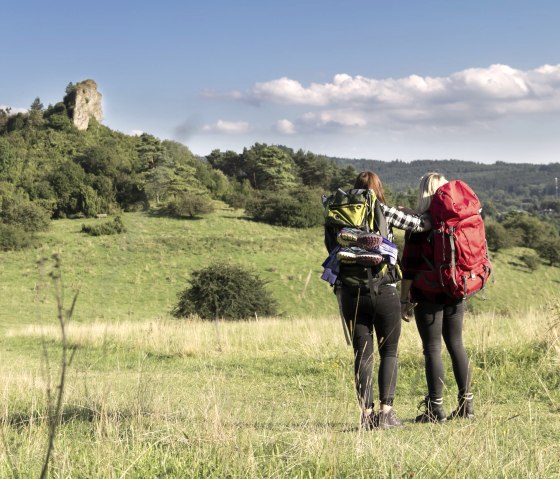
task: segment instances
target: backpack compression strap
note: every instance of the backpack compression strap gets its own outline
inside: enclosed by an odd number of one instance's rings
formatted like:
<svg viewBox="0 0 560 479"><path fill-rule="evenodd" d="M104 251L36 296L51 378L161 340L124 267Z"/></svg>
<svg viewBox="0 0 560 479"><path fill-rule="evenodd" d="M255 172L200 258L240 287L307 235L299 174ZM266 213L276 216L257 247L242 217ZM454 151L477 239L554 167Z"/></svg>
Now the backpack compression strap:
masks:
<svg viewBox="0 0 560 479"><path fill-rule="evenodd" d="M366 197L366 203L368 210L366 222L366 231L370 232L369 223L369 217L373 218L372 222L374 229L376 228L383 237L388 238L388 230L387 223L380 206L375 194L372 190L367 190ZM374 281L373 275L371 270L368 266L367 270L369 291L373 302L374 296L378 294L379 284L382 278L378 278Z"/></svg>

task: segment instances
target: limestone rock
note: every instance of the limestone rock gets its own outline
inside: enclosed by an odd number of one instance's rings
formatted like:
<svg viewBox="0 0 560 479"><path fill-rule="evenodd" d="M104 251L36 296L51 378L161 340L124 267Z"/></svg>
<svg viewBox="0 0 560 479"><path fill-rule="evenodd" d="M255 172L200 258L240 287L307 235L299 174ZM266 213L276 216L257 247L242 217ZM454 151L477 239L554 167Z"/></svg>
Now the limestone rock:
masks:
<svg viewBox="0 0 560 479"><path fill-rule="evenodd" d="M64 102L75 126L80 130L87 130L91 118L95 118L98 122L102 122L102 106L101 102L102 96L97 89L97 83L93 80L90 79L77 83L65 97Z"/></svg>

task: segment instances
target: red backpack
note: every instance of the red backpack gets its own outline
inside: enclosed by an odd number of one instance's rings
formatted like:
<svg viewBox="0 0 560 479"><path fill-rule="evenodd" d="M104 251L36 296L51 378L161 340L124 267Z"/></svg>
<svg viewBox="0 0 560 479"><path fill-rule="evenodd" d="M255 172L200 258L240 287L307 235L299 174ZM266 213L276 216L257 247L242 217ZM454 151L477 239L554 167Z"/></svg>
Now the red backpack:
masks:
<svg viewBox="0 0 560 479"><path fill-rule="evenodd" d="M455 180L442 185L435 193L429 209L432 220L432 229L427 242L423 247L423 258L429 267L429 271L420 272L414 279L414 285L423 291L434 293L444 293L455 298L468 298L484 287L491 273L491 264L488 257L484 223L480 214L481 206L479 199L467 184L459 180Z"/></svg>

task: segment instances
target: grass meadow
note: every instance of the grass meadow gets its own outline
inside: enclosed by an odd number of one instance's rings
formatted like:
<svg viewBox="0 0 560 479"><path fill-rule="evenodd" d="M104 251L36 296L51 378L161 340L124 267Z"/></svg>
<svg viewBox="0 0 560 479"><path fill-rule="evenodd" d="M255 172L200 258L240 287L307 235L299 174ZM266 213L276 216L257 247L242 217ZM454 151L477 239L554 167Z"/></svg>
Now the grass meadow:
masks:
<svg viewBox="0 0 560 479"><path fill-rule="evenodd" d="M177 221L136 213L124 215L127 234L94 238L79 233L82 224L101 220L63 220L55 222L36 251L1 253L0 310L0 478L39 478L45 455L48 434L46 390L55 389L61 352L56 300L50 280L38 274L37 259L60 254L66 308L79 290L76 307L66 334L75 353L67 375L62 416L55 439L50 477L63 478L467 478L560 478L560 309L558 289L560 270L542 265L533 273L523 266L521 249L500 252L494 259L495 280L480 297L470 300L465 325L465 342L473 365L476 420L433 425L412 423L425 390L420 342L414 323L404 324L400 346L396 409L406 425L402 430L362 432L353 383L353 355L344 338L333 294L319 277L324 254L320 229L293 230L252 223L242 218L239 212L223 209L203 220ZM197 319L177 320L168 315L178 292L185 288L191 272L215 261L234 263L257 271L280 304L281 316L238 322L204 322ZM454 409L456 392L449 360L444 354L447 375L445 399L447 410Z"/></svg>

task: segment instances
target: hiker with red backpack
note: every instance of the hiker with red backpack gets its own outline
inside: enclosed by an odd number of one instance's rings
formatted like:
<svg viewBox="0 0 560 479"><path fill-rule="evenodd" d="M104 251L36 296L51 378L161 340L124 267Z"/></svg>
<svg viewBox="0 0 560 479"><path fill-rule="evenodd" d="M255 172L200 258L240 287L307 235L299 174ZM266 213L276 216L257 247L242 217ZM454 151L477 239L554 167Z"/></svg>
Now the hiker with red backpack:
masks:
<svg viewBox="0 0 560 479"><path fill-rule="evenodd" d="M325 242L329 256L323 265L326 269L323 278L334 286L348 342L353 344L356 392L361 410L361 427L367 430L384 429L403 426L393 408L397 376L397 350L401 329L399 301L396 284L401 278L400 267L396 261L396 247L393 243L392 227L414 231L424 231L431 228L428 218L405 213L386 205L383 187L379 178L374 172L364 171L356 178L354 189L347 192L340 190L324 202L326 211ZM374 411L373 391L374 333L377 339L380 361L377 380L378 384L380 405L379 412Z"/></svg>
<svg viewBox="0 0 560 479"><path fill-rule="evenodd" d="M484 227L479 200L469 186L458 180L448 182L442 174L428 173L421 178L416 213L421 214L429 213L432 221L432 231L422 233L406 234L402 259L403 279L401 286L401 317L408 322L413 308L417 328L422 341L428 394L421 403L424 411L414 420L421 423L430 422L438 423L457 418L474 418L473 395L471 391L471 369L462 336L465 300L483 288L490 274L491 268L487 253ZM458 390L458 406L448 417L444 411L443 404L444 369L441 354L441 340L442 336L449 353Z"/></svg>

